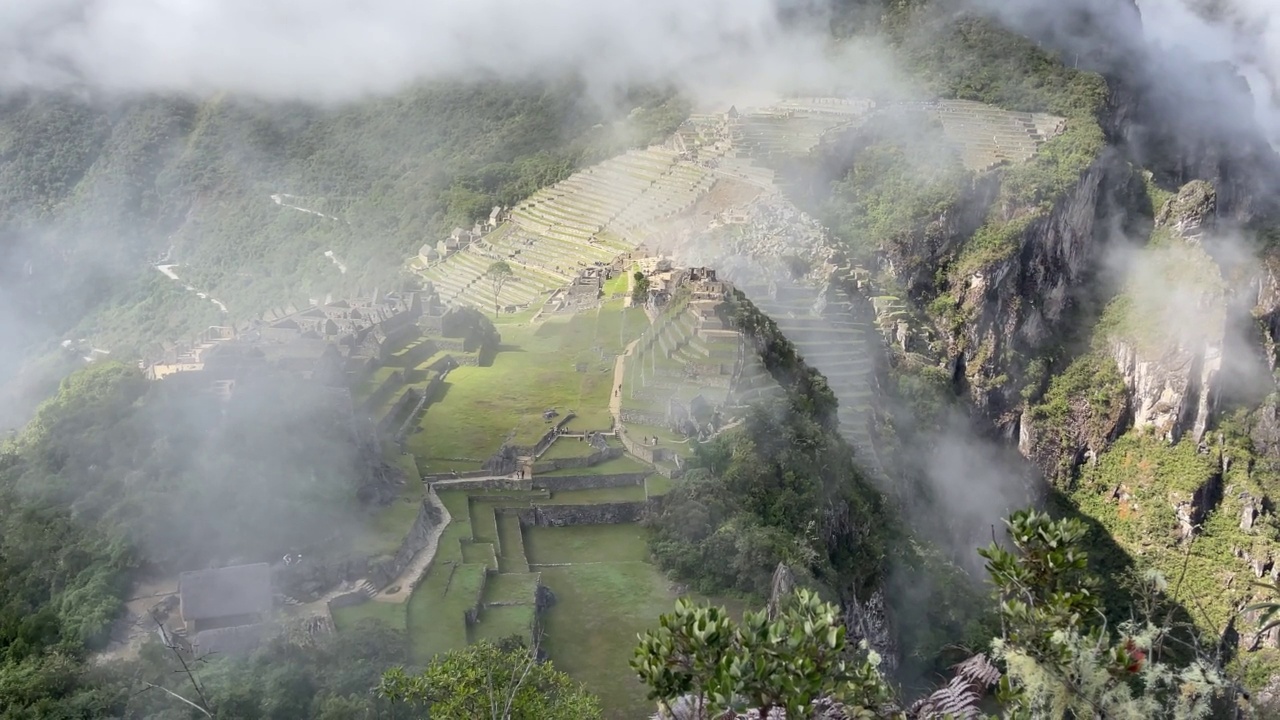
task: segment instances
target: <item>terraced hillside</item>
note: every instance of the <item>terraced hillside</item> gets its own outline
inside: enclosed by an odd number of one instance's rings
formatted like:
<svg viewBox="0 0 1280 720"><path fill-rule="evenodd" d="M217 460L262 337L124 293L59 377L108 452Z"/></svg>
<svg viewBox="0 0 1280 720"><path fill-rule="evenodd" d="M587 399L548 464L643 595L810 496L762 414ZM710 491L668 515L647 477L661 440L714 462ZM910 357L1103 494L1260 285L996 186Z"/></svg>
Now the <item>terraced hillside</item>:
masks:
<svg viewBox="0 0 1280 720"><path fill-rule="evenodd" d="M484 307L494 307L493 287L484 274L492 262L506 261L515 273L500 293L497 304L515 310L545 299L550 292L572 281L585 268L612 262L619 255L633 250L643 242L654 224L687 210L715 181L715 176L704 168L680 160L676 152L658 148L628 152L573 175L560 183L539 191L511 211L509 222L461 250L432 265L418 268L423 277L433 282L446 301Z"/></svg>
<svg viewBox="0 0 1280 720"><path fill-rule="evenodd" d="M944 100L921 102L890 103L878 107L867 101L802 98L783 101L773 106L725 116L721 132L726 134L734 157L748 157L765 164L787 157L806 154L833 131L853 127L878 114L917 112L940 123L945 136L957 149L966 168L981 172L1003 163L1019 163L1030 159L1047 139L1063 131L1065 119L1041 113L1014 112L972 101Z"/></svg>
<svg viewBox="0 0 1280 720"><path fill-rule="evenodd" d="M873 468L875 455L871 433L874 361L868 346L873 337L869 323L859 318L849 297L834 288L824 292L807 285L774 283L770 285L747 285L741 289L756 307L770 316L803 357L806 363L823 373L839 401L840 431L867 464Z"/></svg>
<svg viewBox="0 0 1280 720"><path fill-rule="evenodd" d="M414 259L410 267L432 282L446 302L515 311L542 304L558 289L572 282L586 268L609 264L652 238L664 222L690 209L719 179L728 178L775 191L771 161L808 153L832 131L856 126L877 113L900 111L922 112L938 121L947 137L957 148L965 167L982 172L1002 163L1023 162L1034 155L1046 139L1062 131L1064 119L1048 115L1008 111L975 102L953 100L877 105L867 100L813 97L787 99L768 107L692 117L669 141L673 149L658 147L631 151L598 164L537 192L512 210L507 222L441 260ZM485 271L495 262L505 261L514 272L497 294Z"/></svg>
<svg viewBox="0 0 1280 720"><path fill-rule="evenodd" d="M413 588L408 602L394 605L376 601L333 611L339 629L354 627L356 620L370 616L408 630L415 655L421 659L483 639L496 640L512 636L537 637L558 666L598 689L612 717L632 717L648 708L641 685L632 681L623 647L675 598L674 590L647 560L645 530L635 521L647 500L665 491L666 483L645 464L621 456L592 465L538 473L532 481L479 480L439 481L431 485L451 517L426 572ZM584 445L575 437L562 437L544 455L569 456Z"/></svg>
<svg viewBox="0 0 1280 720"><path fill-rule="evenodd" d="M1060 117L1039 113L1013 112L972 101L945 100L927 105L928 112L941 122L946 137L960 148L962 160L967 168L977 171L985 170L1005 162L1019 163L1031 159L1047 139L1063 131L1065 120Z"/></svg>

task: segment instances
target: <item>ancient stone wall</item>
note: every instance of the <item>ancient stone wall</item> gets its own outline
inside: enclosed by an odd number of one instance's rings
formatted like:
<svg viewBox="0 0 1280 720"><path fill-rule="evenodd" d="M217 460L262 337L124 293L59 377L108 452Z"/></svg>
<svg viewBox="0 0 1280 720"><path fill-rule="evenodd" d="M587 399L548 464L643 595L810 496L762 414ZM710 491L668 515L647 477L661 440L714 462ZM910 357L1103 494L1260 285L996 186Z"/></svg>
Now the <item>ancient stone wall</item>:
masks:
<svg viewBox="0 0 1280 720"><path fill-rule="evenodd" d="M442 337L432 339L437 344L439 351L448 351L461 353L465 352L466 338L453 338Z"/></svg>
<svg viewBox="0 0 1280 720"><path fill-rule="evenodd" d="M438 397L447 373L434 377L422 391L415 406L408 416L403 420L395 435L395 442L402 442L418 424L418 420L426 405ZM391 417L395 416L394 412Z"/></svg>
<svg viewBox="0 0 1280 720"><path fill-rule="evenodd" d="M422 480L426 483L431 484L439 481L457 479L467 479L488 477L492 474L484 470L476 470L474 471L464 471L456 473L433 473L424 475Z"/></svg>
<svg viewBox="0 0 1280 720"><path fill-rule="evenodd" d="M489 573L487 570L479 586L476 594L474 603L464 611L465 622L469 626L478 622L480 613L483 607L483 599L485 588L488 582Z"/></svg>
<svg viewBox="0 0 1280 720"><path fill-rule="evenodd" d="M377 427L378 433L386 433L391 430L396 418L403 414L406 410L417 405L422 398L422 392L414 388L410 387L405 389L402 395L379 421Z"/></svg>
<svg viewBox="0 0 1280 720"><path fill-rule="evenodd" d="M712 363L700 363L688 362L685 366L686 370L696 374L705 385L728 387L734 369L732 364Z"/></svg>
<svg viewBox="0 0 1280 720"><path fill-rule="evenodd" d="M439 481L431 481L431 485L439 490L532 490L532 481L528 479L522 480L504 477L489 477L470 479L462 479L454 480L451 475Z"/></svg>
<svg viewBox="0 0 1280 720"><path fill-rule="evenodd" d="M362 604L370 599L363 591L353 591L336 596L330 599L327 604L328 608L331 611L338 609Z"/></svg>
<svg viewBox="0 0 1280 720"><path fill-rule="evenodd" d="M437 352L439 348L435 339L426 339L407 351L403 357L403 363L406 367L411 368L416 366L425 359L429 358Z"/></svg>
<svg viewBox="0 0 1280 720"><path fill-rule="evenodd" d="M623 423L644 425L661 427L666 425L667 421L666 414L657 412L624 408L620 410L620 417Z"/></svg>
<svg viewBox="0 0 1280 720"><path fill-rule="evenodd" d="M597 450L587 456L567 458L560 458L538 462L534 466L533 470L535 475L548 473L563 469L588 467L621 457L624 453L623 448L608 448L604 450ZM561 438L558 442L581 442L576 439Z"/></svg>
<svg viewBox="0 0 1280 720"><path fill-rule="evenodd" d="M620 487L641 485L650 472L645 471L641 472L601 475L534 476L533 482L533 488L543 488L554 491Z"/></svg>
<svg viewBox="0 0 1280 720"><path fill-rule="evenodd" d="M413 325L409 324L403 324L393 329L387 327L388 322L401 318L408 317L402 314L381 323L380 324L386 334L379 346L379 362L387 363L394 351L393 349L401 346L407 341L417 334Z"/></svg>
<svg viewBox="0 0 1280 720"><path fill-rule="evenodd" d="M423 330L424 334L435 335L439 335L443 333L443 316L439 315L422 315L418 320L418 326Z"/></svg>
<svg viewBox="0 0 1280 720"><path fill-rule="evenodd" d="M561 527L579 525L620 524L637 522L644 516L647 506L647 501L607 503L588 505L535 505L531 508L518 510L517 515L522 525L540 527Z"/></svg>
<svg viewBox="0 0 1280 720"><path fill-rule="evenodd" d="M631 436L624 428L620 430L618 434L627 452L647 463L654 464L671 459L672 452L664 448L643 444Z"/></svg>

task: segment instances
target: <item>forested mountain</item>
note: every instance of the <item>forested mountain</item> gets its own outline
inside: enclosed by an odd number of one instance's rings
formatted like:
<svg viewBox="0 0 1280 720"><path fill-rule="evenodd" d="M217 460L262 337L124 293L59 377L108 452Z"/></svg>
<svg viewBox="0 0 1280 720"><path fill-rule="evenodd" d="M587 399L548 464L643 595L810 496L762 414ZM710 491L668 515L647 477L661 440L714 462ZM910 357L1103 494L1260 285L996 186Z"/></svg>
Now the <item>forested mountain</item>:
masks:
<svg viewBox="0 0 1280 720"><path fill-rule="evenodd" d="M685 589L772 608L737 624L681 606L643 646L636 669L662 703L701 693L726 707L743 701L828 717L944 717L944 705L973 714L982 700L1005 717L1242 717L1273 699L1280 676L1280 633L1270 624L1280 571L1280 387L1275 376L1280 340L1280 159L1257 125L1238 70L1150 46L1134 2L994 5L960 0L848 0L829 5L822 32L834 51L870 42L896 80L868 83L901 108L826 137L807 154L762 162L794 205L827 227L825 292L860 298L874 344L866 390L874 463L842 435L839 395L776 322L737 292L724 319L783 391L691 449L664 499L646 506L647 555ZM373 622L332 636L276 637L247 659L214 658L191 676L161 644L121 663L97 656L139 577L196 568L276 560L355 535L370 518L366 501L407 485L374 442L350 429L351 394L334 398L284 374L261 375L222 406L147 380L136 362L211 325L234 324L278 306L417 285L404 263L422 247L623 150L670 137L699 99L670 86L619 89L607 104L571 75L552 81L436 81L335 107L241 97L105 93L97 88L7 90L0 99L0 421L15 428L0 451L0 718L223 718L464 717L493 698L482 674L521 672L527 648L504 641L421 660L399 634ZM939 97L1052 116L1062 124L1025 162L966 168L932 121L911 106ZM506 717L601 712L594 697L546 665ZM992 668L980 682L951 667L961 660ZM809 685L779 689L773 661ZM745 252L816 274L804 259ZM784 614L791 584L815 591ZM1056 518L1013 510L1028 497ZM776 623L807 621L830 641ZM471 537L446 535L465 561ZM928 695L940 676L954 696ZM471 524L469 499L453 520ZM1007 539L992 523L1011 514ZM570 366L575 388L588 363Z"/></svg>

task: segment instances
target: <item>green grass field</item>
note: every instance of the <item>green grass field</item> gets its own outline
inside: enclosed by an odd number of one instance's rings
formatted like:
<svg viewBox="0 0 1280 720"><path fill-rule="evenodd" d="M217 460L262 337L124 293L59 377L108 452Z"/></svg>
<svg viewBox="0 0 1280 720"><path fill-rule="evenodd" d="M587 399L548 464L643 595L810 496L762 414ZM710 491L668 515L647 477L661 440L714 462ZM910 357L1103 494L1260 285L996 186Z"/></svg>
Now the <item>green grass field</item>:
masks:
<svg viewBox="0 0 1280 720"><path fill-rule="evenodd" d="M531 602L528 604L507 606L487 607L482 611L479 621L471 627L471 642L485 639L496 641L515 635L522 637L527 643L530 637L536 612L535 606Z"/></svg>
<svg viewBox="0 0 1280 720"><path fill-rule="evenodd" d="M585 525L566 527L525 527L524 535L525 551L530 564L645 561L647 557L647 537L645 529L636 523L615 525Z"/></svg>
<svg viewBox="0 0 1280 720"><path fill-rule="evenodd" d="M425 472L477 469L508 436L517 444L534 444L551 425L541 417L544 410L555 407L562 415L572 409L578 416L568 426L575 429L607 429L611 423L609 404L613 375L613 358L648 324L641 309L624 310L616 300L598 310L569 317L555 317L533 326L525 324L501 324L503 343L491 367L459 367L448 375L442 395L424 416L421 432L410 435L407 445ZM586 372L577 372L577 363L586 363Z"/></svg>
<svg viewBox="0 0 1280 720"><path fill-rule="evenodd" d="M543 581L555 595L557 601L545 614L543 643L553 663L599 696L609 719L626 720L648 717L655 707L645 699L645 691L628 664L637 634L656 626L658 615L672 610L675 598L662 574L653 566L645 562L634 561L547 568L542 571Z"/></svg>
<svg viewBox="0 0 1280 720"><path fill-rule="evenodd" d="M555 492L548 501L543 504L570 505L607 503L635 501L643 501L645 497L644 487L640 485L625 486L610 488L596 488Z"/></svg>
<svg viewBox="0 0 1280 720"><path fill-rule="evenodd" d="M352 541L350 547L352 553L357 555L374 556L393 554L399 549L417 516L424 491L414 458L410 455L404 455L389 449L384 455L386 460L402 472L405 477L405 483L398 498L390 504L371 513L362 531Z"/></svg>
<svg viewBox="0 0 1280 720"><path fill-rule="evenodd" d="M360 622L367 619L371 619L381 623L392 629L401 630L406 630L406 605L402 603L397 603L370 601L358 605L332 610L336 630L340 632L352 632Z"/></svg>
<svg viewBox="0 0 1280 720"><path fill-rule="evenodd" d="M485 569L483 565L464 566L460 539L471 536L471 526L468 518L467 497L463 491L440 492L440 499L449 510L452 520L441 536L436 556L429 571L414 590L408 602L407 613L407 625L414 657L419 660L426 660L436 654L465 644L467 636L463 612L475 602Z"/></svg>
<svg viewBox="0 0 1280 720"><path fill-rule="evenodd" d="M596 450L591 444L574 438L562 438L557 439L538 459L542 461L590 456Z"/></svg>
<svg viewBox="0 0 1280 720"><path fill-rule="evenodd" d="M588 467L576 468L567 468L543 474L537 477L577 476L582 475L607 475L649 471L649 466L631 457L624 456Z"/></svg>

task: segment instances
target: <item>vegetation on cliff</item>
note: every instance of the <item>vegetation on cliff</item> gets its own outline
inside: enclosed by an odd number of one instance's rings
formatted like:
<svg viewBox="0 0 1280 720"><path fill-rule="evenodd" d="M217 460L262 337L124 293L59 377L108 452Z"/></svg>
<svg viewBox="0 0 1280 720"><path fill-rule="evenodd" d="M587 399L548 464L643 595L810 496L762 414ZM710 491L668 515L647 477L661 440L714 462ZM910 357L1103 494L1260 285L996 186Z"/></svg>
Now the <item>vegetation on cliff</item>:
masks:
<svg viewBox="0 0 1280 720"><path fill-rule="evenodd" d="M883 580L883 562L890 534L888 514L879 495L871 488L856 465L851 447L837 434L834 396L821 375L805 365L771 319L758 311L739 294L727 305L735 323L752 341L767 369L786 391L786 401L753 407L744 424L699 447L684 477L677 481L650 523L654 531L650 546L659 564L704 593L730 591L759 596L780 561L801 569L837 593L866 594Z"/></svg>

